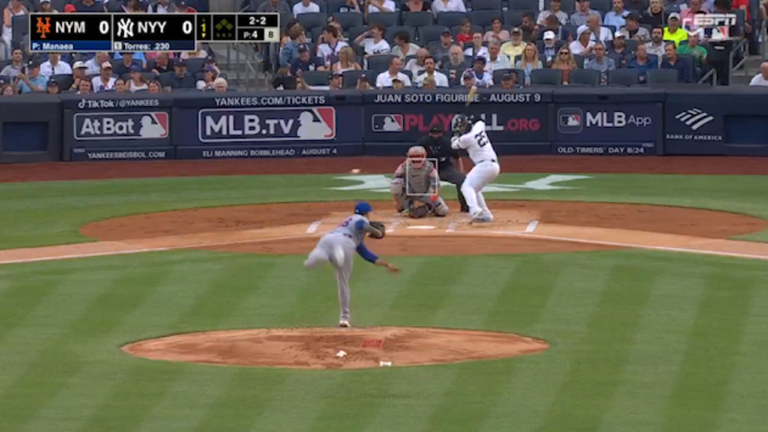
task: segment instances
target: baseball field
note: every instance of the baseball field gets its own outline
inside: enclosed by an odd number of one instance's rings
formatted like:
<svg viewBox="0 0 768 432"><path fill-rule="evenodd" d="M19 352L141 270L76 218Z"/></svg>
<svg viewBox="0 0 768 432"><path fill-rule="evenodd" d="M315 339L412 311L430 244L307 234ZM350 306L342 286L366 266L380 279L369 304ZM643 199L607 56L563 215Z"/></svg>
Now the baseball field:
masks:
<svg viewBox="0 0 768 432"><path fill-rule="evenodd" d="M768 343L768 175L765 160L741 158L593 158L522 157L501 159L502 173L485 191L496 220L491 224L469 225L461 214L415 220L395 215L387 183L399 160L388 158L266 161L50 164L4 166L0 171L0 432L420 431L749 432L764 430L768 415ZM367 240L368 247L403 270L394 276L357 258L352 276L352 329L340 329L335 277L330 267L307 271L302 264L319 237L350 213L357 200L367 200L388 230L384 240ZM456 189L446 186L441 193L455 210Z"/></svg>

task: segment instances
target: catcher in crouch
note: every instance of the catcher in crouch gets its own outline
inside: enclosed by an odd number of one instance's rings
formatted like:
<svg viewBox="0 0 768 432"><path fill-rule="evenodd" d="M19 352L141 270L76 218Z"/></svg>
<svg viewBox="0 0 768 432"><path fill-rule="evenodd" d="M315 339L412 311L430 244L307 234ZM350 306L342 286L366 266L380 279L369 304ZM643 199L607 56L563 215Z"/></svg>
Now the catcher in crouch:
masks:
<svg viewBox="0 0 768 432"><path fill-rule="evenodd" d="M427 160L427 153L425 148L421 146L413 146L408 151L406 160L398 166L391 184L390 189L396 203L397 211L403 214L407 213L411 218L422 218L432 214L439 217L445 217L450 210L438 193L440 181L438 173L433 164Z"/></svg>

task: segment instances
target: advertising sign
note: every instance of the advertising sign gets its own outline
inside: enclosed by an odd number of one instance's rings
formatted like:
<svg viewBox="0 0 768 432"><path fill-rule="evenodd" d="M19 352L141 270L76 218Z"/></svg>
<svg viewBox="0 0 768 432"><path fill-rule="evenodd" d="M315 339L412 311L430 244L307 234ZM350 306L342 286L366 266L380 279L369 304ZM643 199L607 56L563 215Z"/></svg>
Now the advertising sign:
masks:
<svg viewBox="0 0 768 432"><path fill-rule="evenodd" d="M156 111L147 112L111 112L77 113L73 115L74 129L74 138L78 141L133 140L147 140L168 139L170 126L168 113Z"/></svg>
<svg viewBox="0 0 768 432"><path fill-rule="evenodd" d="M282 141L326 141L335 139L337 127L336 108L332 107L297 107L293 108L282 108L202 109L198 111L197 131L200 143L252 143Z"/></svg>

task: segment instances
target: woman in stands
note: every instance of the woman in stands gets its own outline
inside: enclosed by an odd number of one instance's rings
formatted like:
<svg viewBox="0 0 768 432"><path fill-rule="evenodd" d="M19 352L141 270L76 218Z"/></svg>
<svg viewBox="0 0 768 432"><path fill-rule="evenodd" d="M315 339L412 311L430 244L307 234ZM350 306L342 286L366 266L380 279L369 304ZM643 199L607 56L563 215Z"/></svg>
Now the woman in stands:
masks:
<svg viewBox="0 0 768 432"><path fill-rule="evenodd" d="M650 0L649 6L647 10L643 12L641 19L641 24L653 26L653 27L658 26L664 27L666 22L666 16L663 5L662 0Z"/></svg>
<svg viewBox="0 0 768 432"><path fill-rule="evenodd" d="M355 61L355 55L354 51L351 47L347 46L341 49L339 53L339 61L332 65L332 71L336 73L342 74L347 71L356 70L360 70L361 66Z"/></svg>
<svg viewBox="0 0 768 432"><path fill-rule="evenodd" d="M208 53L204 48L203 50L202 44L198 42L196 46L196 51L192 52L185 52L181 53L180 58L186 60L192 58L208 58Z"/></svg>
<svg viewBox="0 0 768 432"><path fill-rule="evenodd" d="M575 40L568 45L572 55L580 55L586 57L592 55L592 50L596 42L591 41L591 31L586 27L583 26L579 28L577 40Z"/></svg>
<svg viewBox="0 0 768 432"><path fill-rule="evenodd" d="M127 91L126 81L121 78L117 78L115 82L115 93L126 93Z"/></svg>
<svg viewBox="0 0 768 432"><path fill-rule="evenodd" d="M131 70L130 75L129 91L132 93L142 90L148 90L147 82L144 77L140 66L134 65Z"/></svg>
<svg viewBox="0 0 768 432"><path fill-rule="evenodd" d="M463 0L435 0L432 4L432 10L436 15L443 12L467 12L466 7Z"/></svg>
<svg viewBox="0 0 768 432"><path fill-rule="evenodd" d="M485 33L483 39L485 42L489 42L496 38L502 43L511 40L510 33L502 28L502 22L501 17L494 17L491 23L491 30Z"/></svg>
<svg viewBox="0 0 768 432"><path fill-rule="evenodd" d="M148 88L148 93L153 94L158 94L162 92L162 87L159 81L154 80L149 83Z"/></svg>
<svg viewBox="0 0 768 432"><path fill-rule="evenodd" d="M522 69L525 73L525 85L530 87L531 83L530 77L533 69L543 69L542 63L539 59L538 55L538 51L535 45L529 43L524 50L522 59L517 62L515 66L518 69Z"/></svg>
<svg viewBox="0 0 768 432"><path fill-rule="evenodd" d="M429 1L419 0L408 0L402 4L401 8L401 12L426 12L431 10L432 6Z"/></svg>
<svg viewBox="0 0 768 432"><path fill-rule="evenodd" d="M122 7L126 14L127 13L142 13L146 12L143 7L139 1L140 0L127 0L125 4Z"/></svg>
<svg viewBox="0 0 768 432"><path fill-rule="evenodd" d="M202 79L197 81L196 86L197 90L206 91L214 90L214 83L218 75L216 70L212 66L208 65L203 69L202 75Z"/></svg>
<svg viewBox="0 0 768 432"><path fill-rule="evenodd" d="M469 56L473 59L479 56L484 57L487 63L490 56L487 47L483 46L483 37L481 33L474 33L472 39L472 46L468 48L464 51L465 56Z"/></svg>
<svg viewBox="0 0 768 432"><path fill-rule="evenodd" d="M7 7L3 11L2 38L4 42L6 52L2 53L4 58L10 58L11 54L12 28L12 23L13 17L26 15L29 13L26 7L22 4L21 0L11 0Z"/></svg>
<svg viewBox="0 0 768 432"><path fill-rule="evenodd" d="M554 69L561 70L562 74L562 84L569 85L569 75L570 71L578 68L574 58L567 46L562 46L559 51L557 57L553 63L551 68Z"/></svg>
<svg viewBox="0 0 768 432"><path fill-rule="evenodd" d="M463 19L460 28L459 32L456 36L456 43L463 47L465 43L472 41L473 35L471 32L471 22L467 19Z"/></svg>
<svg viewBox="0 0 768 432"><path fill-rule="evenodd" d="M51 4L51 0L41 0L40 5L40 13L50 13L54 14L59 13Z"/></svg>
<svg viewBox="0 0 768 432"><path fill-rule="evenodd" d="M15 90L11 84L6 84L1 87L0 88L0 96L11 96L16 94Z"/></svg>

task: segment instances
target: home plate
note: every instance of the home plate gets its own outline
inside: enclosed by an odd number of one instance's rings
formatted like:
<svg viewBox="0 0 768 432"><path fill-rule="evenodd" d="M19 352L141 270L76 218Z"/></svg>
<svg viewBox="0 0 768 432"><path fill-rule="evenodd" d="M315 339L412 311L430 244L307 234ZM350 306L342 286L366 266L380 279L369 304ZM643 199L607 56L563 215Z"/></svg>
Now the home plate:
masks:
<svg viewBox="0 0 768 432"><path fill-rule="evenodd" d="M437 228L434 226L421 226L417 225L415 226L408 226L407 229L428 230L431 230Z"/></svg>

